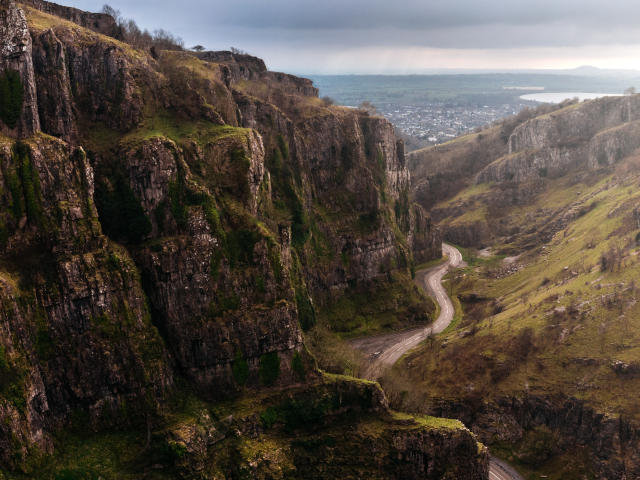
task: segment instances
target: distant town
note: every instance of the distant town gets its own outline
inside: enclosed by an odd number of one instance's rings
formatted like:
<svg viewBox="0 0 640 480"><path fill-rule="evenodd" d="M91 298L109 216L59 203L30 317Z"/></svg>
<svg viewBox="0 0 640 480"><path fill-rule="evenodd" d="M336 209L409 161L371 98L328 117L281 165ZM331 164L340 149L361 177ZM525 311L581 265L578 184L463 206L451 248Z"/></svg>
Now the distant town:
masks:
<svg viewBox="0 0 640 480"><path fill-rule="evenodd" d="M478 106L445 104L441 103L416 106L387 104L377 105L377 111L395 125L402 133L420 140L424 145L433 145L446 142L458 136L472 132L477 128L486 126L508 116L516 114L523 108L532 104L524 102L524 103L496 105L492 106L484 105Z"/></svg>

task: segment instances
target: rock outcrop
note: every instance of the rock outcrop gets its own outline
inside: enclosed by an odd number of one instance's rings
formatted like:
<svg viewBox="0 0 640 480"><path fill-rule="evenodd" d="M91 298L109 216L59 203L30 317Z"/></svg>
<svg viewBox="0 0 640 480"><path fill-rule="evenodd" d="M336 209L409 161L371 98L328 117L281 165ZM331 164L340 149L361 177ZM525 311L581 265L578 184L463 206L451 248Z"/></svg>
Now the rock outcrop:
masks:
<svg viewBox="0 0 640 480"><path fill-rule="evenodd" d="M560 396L541 396L531 395L520 398L500 398L493 402L480 406L476 403L441 401L433 408L433 414L449 416L462 420L477 434L482 441L490 445L496 442L507 442L514 446L519 444L527 432L534 432L538 429L549 429L551 442L545 445L545 454L550 457L560 452L587 450L590 462L586 467L598 478L637 478L640 474L640 453L638 446L640 432L637 426L618 416L612 417L594 411L582 401L572 398Z"/></svg>
<svg viewBox="0 0 640 480"><path fill-rule="evenodd" d="M508 141L509 149L508 154L494 161L479 173L476 180L479 183L490 182L511 182L522 183L544 177L558 177L578 168L588 170L600 168L613 164L628 155L640 146L639 136L640 128L640 97L635 95L622 97L608 97L570 106L552 113L536 117L515 128Z"/></svg>
<svg viewBox="0 0 640 480"><path fill-rule="evenodd" d="M166 443L184 449L179 471L182 478L212 478L214 472L224 471L229 477L241 472L253 478L298 479L369 478L382 479L451 479L474 480L488 477L488 454L486 448L478 445L473 436L460 422L424 417L415 418L389 411L383 393L376 384L324 376L321 381L304 389L294 388L263 399L256 413L219 422L203 411L173 427L166 436ZM234 445L252 451L253 457L228 466L221 461ZM269 449L259 447L259 437L268 433L270 440Z"/></svg>
<svg viewBox="0 0 640 480"><path fill-rule="evenodd" d="M108 36L118 37L119 31L118 27L114 18L108 14L87 12L76 8L61 5L43 0L22 0L22 4L30 6L45 13L65 19L77 24L83 27Z"/></svg>
<svg viewBox="0 0 640 480"><path fill-rule="evenodd" d="M0 117L0 133L18 136L24 138L37 132L40 128L37 106L36 86L32 55L32 41L24 13L12 0L1 0L0 5L0 38L2 42L0 49L0 81L3 85L0 101L2 107Z"/></svg>

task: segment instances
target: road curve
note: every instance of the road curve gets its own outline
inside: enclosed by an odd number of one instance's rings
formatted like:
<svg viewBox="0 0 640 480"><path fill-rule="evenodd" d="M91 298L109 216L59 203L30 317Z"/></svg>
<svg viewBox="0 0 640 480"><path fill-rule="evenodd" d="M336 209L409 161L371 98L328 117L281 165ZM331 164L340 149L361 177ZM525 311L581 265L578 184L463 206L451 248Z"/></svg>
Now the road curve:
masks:
<svg viewBox="0 0 640 480"><path fill-rule="evenodd" d="M455 248L443 242L443 252L448 256L448 260L443 264L437 267L416 271L415 282L439 303L440 309L440 315L429 327L422 327L402 332L357 339L351 342L353 347L364 352L370 358L370 363L365 373L365 377L371 379L377 379L385 368L394 364L402 355L416 346L431 335L441 333L450 324L454 317L455 310L450 298L442 285L442 279L449 269L458 267L462 265L462 254ZM490 457L489 480L525 480L514 469L504 462L494 457Z"/></svg>
<svg viewBox="0 0 640 480"><path fill-rule="evenodd" d="M440 306L440 315L431 325L402 332L353 340L351 343L353 347L364 352L371 360L364 376L370 379L377 379L385 368L394 364L400 357L430 336L442 332L450 324L454 317L455 310L451 300L442 285L442 279L449 269L462 265L462 254L455 248L443 242L443 252L449 257L445 263L437 267L417 271L415 281L422 288L426 290L428 294L434 297Z"/></svg>
<svg viewBox="0 0 640 480"><path fill-rule="evenodd" d="M490 461L489 480L524 480L524 478L519 474L511 467L507 464L501 460L494 457L490 457Z"/></svg>

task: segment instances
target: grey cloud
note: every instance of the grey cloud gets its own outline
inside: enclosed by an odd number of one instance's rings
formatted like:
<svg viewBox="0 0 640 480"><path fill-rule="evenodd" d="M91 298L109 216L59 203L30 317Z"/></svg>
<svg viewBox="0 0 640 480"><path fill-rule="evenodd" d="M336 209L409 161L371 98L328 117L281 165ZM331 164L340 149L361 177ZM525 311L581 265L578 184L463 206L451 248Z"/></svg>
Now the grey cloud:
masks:
<svg viewBox="0 0 640 480"><path fill-rule="evenodd" d="M153 2L130 0L106 0L128 17L132 17L144 28L165 28L183 37L188 45L199 43L213 49L227 48L232 45L265 55L277 54L278 58L286 57L286 53L304 50L339 54L341 50L375 47L396 48L491 49L574 47L597 45L640 44L640 31L637 27L637 20L640 16L640 3L635 0L611 0L605 4L600 0L255 0L157 0ZM79 8L99 11L104 0L66 0Z"/></svg>
<svg viewBox="0 0 640 480"><path fill-rule="evenodd" d="M346 28L369 29L384 27L422 29L497 24L530 25L556 21L581 23L587 25L612 23L616 25L633 25L640 13L640 4L631 0L609 2L604 6L602 0L525 0L447 0L403 0L394 2L386 0L344 0L304 1L288 0L254 1L241 0L228 3L217 11L217 19L222 23L255 28L273 28L298 30L315 29L340 30Z"/></svg>
<svg viewBox="0 0 640 480"><path fill-rule="evenodd" d="M152 2L113 0L113 5L149 28L157 26L171 30L189 40L204 43L209 39L219 42L223 31L228 37L227 43L262 41L270 42L274 39L295 40L304 44L354 45L410 45L443 48L496 48L528 46L566 46L637 41L640 37L637 21L640 16L640 2L628 0L613 0L604 5L601 0L408 0L235 0L195 0L179 2L164 0ZM102 3L94 0L69 0L81 8L100 9Z"/></svg>

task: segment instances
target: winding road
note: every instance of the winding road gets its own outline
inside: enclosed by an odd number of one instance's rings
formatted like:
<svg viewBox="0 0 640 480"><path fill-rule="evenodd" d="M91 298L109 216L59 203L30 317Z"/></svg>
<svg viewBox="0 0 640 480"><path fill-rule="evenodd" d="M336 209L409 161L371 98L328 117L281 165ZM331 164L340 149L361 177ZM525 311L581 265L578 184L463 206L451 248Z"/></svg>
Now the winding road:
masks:
<svg viewBox="0 0 640 480"><path fill-rule="evenodd" d="M454 317L455 311L452 301L442 285L442 279L449 269L463 266L462 254L453 246L443 243L443 252L448 258L446 262L436 267L416 271L415 282L437 301L440 307L440 313L437 319L431 325L401 332L356 339L350 343L353 347L365 353L370 362L365 372L365 377L374 380L380 377L385 368L392 366L404 354L417 346L428 337L442 332L449 326ZM491 456L489 475L489 480L525 480L514 469L504 462Z"/></svg>
<svg viewBox="0 0 640 480"><path fill-rule="evenodd" d="M401 332L357 339L351 342L353 347L364 352L371 361L365 372L365 377L374 380L379 378L384 368L391 366L404 354L418 345L430 336L440 333L451 323L454 317L455 310L451 300L442 285L442 279L449 269L461 266L463 262L461 253L455 248L447 244L443 244L443 251L448 257L447 261L442 265L429 269L420 270L416 272L415 281L418 286L426 290L428 294L435 298L440 307L440 315L431 325Z"/></svg>

